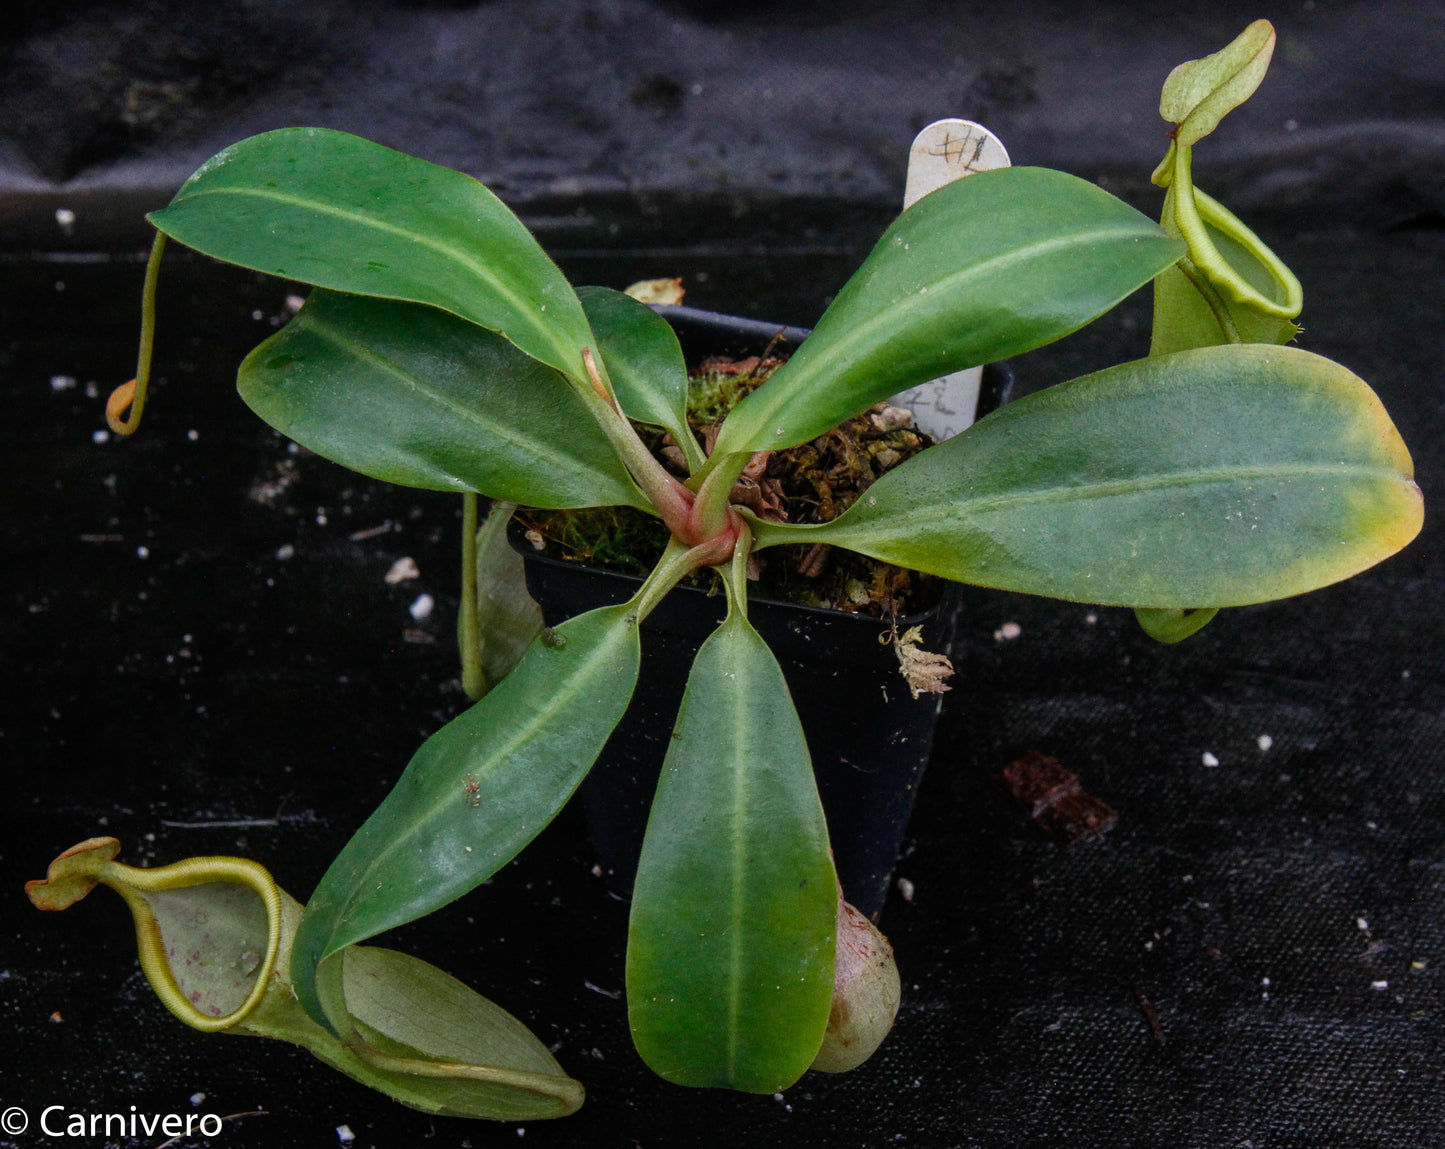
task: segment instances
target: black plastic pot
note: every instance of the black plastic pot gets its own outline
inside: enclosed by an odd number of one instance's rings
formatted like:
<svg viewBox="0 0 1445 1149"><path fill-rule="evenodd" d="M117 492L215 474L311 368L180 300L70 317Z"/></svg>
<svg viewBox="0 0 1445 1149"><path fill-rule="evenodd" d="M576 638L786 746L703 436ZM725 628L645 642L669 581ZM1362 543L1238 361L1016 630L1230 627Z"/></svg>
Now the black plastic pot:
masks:
<svg viewBox="0 0 1445 1149"><path fill-rule="evenodd" d="M930 755L942 695L911 696L880 620L843 612L752 598L748 617L778 657L805 731L828 824L839 878L848 901L875 920L883 906L918 786ZM630 893L652 799L693 657L725 615L724 597L682 586L667 597L642 626L643 662L632 704L581 790L591 837L616 892ZM619 603L633 596L641 579L540 555L522 543L528 586L550 626L597 607ZM680 307L659 307L677 332L690 362L715 354L756 354L776 338L796 346L809 331ZM951 653L959 598L955 585L945 583L934 606L897 621L900 631L921 624L925 649ZM989 365L981 392L980 414L1005 401L1013 378L1005 365Z"/></svg>
<svg viewBox="0 0 1445 1149"><path fill-rule="evenodd" d="M805 730L828 823L839 877L848 900L872 917L881 910L917 788L928 759L942 695L911 697L891 647L879 641L886 628L876 619L784 603L749 600L749 618L778 658ZM584 784L582 794L590 835L616 891L630 891L650 806L690 667L700 645L723 619L724 597L685 587L674 590L642 624L642 668L631 706ZM640 579L530 553L526 557L527 583L549 626L593 608L627 601L640 585ZM957 597L950 586L932 609L899 621L899 626L922 625L928 649L946 650L951 642Z"/></svg>

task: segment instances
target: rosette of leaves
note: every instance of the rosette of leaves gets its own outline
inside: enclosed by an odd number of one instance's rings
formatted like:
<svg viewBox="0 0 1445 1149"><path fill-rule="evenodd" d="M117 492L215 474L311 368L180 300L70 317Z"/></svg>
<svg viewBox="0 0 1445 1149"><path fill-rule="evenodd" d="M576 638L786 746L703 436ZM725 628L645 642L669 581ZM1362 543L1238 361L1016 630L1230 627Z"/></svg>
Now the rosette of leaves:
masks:
<svg viewBox="0 0 1445 1149"><path fill-rule="evenodd" d="M837 899L827 834L802 731L777 662L747 619L746 557L756 548L823 542L945 578L1076 601L1132 607L1164 638L1196 612L1296 595L1354 575L1403 547L1420 528L1421 502L1407 450L1372 390L1341 364L1277 343L1293 330L1245 292L1237 299L1217 277L1255 283L1259 254L1242 231L1187 183L1190 149L1257 72L1259 50L1187 71L1165 94L1182 121L1165 168L1170 197L1162 227L1092 184L1057 171L1022 166L970 176L922 198L890 226L795 355L729 413L708 455L685 426L685 367L674 335L648 307L606 288L573 289L511 212L474 179L336 131L291 128L243 140L206 163L151 220L164 236L224 261L315 285L302 311L240 365L240 395L268 424L330 459L381 480L550 508L629 505L660 518L672 541L632 601L584 614L540 635L503 679L420 748L393 791L341 852L309 901L292 945L288 976L308 1019L338 1037L354 1012L345 956L361 942L463 896L510 861L570 798L628 705L640 659L639 623L682 576L716 566L730 609L691 669L648 826L631 910L626 973L629 1021L643 1059L669 1081L769 1093L791 1084L817 1057L833 997ZM889 472L834 521L809 526L759 521L729 501L734 482L756 453L806 442L884 398L951 371L1026 352L1077 330L1150 281L1160 283L1154 355L1054 386L1010 405ZM689 475L673 477L641 444L635 424L663 427L682 449ZM1190 205L1229 271L1211 264Z"/></svg>

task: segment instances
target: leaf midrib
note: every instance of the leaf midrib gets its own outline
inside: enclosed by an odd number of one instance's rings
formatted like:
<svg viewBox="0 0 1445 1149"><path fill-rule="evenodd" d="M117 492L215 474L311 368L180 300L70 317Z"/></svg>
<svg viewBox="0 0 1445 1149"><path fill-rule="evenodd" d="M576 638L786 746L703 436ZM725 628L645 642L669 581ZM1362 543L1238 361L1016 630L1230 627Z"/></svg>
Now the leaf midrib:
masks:
<svg viewBox="0 0 1445 1149"><path fill-rule="evenodd" d="M303 316L309 329L321 339L392 376L443 410L484 433L490 433L520 452L578 477L579 473L575 460L564 454L554 454L545 449L546 440L521 436L506 424L485 418L481 413L450 398L399 363L346 336L328 322L314 316ZM592 476L584 471L579 474L585 479Z"/></svg>
<svg viewBox="0 0 1445 1149"><path fill-rule="evenodd" d="M514 309L529 328L543 337L543 341L553 348L559 362L551 365L565 371L568 346L550 336L550 328L539 323L531 313L528 303L501 278L490 272L488 266L463 250L440 242L422 232L408 230L380 219L324 201L272 190L225 186L206 188L182 194L174 203L178 206L192 200L213 195L235 195L288 204L348 221L427 248L460 265L486 283ZM431 300L416 300L438 307L489 330L501 331L495 327L480 323L476 317L454 307Z"/></svg>
<svg viewBox="0 0 1445 1149"><path fill-rule="evenodd" d="M959 283L974 277L984 278L1003 272L1031 258L1041 258L1057 248L1151 234L1133 221L1110 227L1052 237L1007 250L961 268L938 280L927 282L929 292L944 295L957 289ZM898 328L899 323L897 311L908 307L921 296L916 290L894 305L876 310L871 317L853 327L840 339L828 341L827 348L806 364L812 376L831 374L830 368L836 361L850 362L856 357L852 351L861 343L865 347L878 341L877 330ZM798 392L785 388L774 392L779 397L769 409L775 410ZM758 416L758 425L765 425L771 418Z"/></svg>
<svg viewBox="0 0 1445 1149"><path fill-rule="evenodd" d="M735 1080L740 1052L740 1021L742 1009L741 985L743 976L743 929L746 919L745 896L746 838L745 832L748 792L746 764L749 756L741 751L752 730L739 693L737 674L746 672L735 657L730 661L733 669L731 684L733 732L729 744L733 750L732 775L733 800L732 805L733 826L732 861L734 878L730 908L730 940L727 1018L727 1063L729 1080Z"/></svg>
<svg viewBox="0 0 1445 1149"><path fill-rule="evenodd" d="M1402 475L1387 467L1370 467L1354 464L1298 464L1255 468L1201 468L1142 478L1038 488L1009 494L967 497L933 505L910 508L907 521L898 523L898 528L912 534L920 524L958 518L959 512L983 514L1046 502L1064 502L1095 498L1108 498L1170 488L1298 477L1351 478L1398 481ZM867 530L879 522L886 524L892 519L860 521L858 529ZM839 519L840 535L843 523Z"/></svg>

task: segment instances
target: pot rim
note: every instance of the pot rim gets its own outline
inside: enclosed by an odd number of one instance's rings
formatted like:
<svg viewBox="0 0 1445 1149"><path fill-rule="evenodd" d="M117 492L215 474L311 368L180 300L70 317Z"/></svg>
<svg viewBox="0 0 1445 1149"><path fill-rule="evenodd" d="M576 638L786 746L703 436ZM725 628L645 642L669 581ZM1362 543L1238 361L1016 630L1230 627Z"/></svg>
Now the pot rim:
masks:
<svg viewBox="0 0 1445 1149"><path fill-rule="evenodd" d="M853 623L887 627L891 625L901 630L925 623L936 616L944 606L949 596L949 588L955 584L950 580L938 579L940 589L933 602L927 607L890 619L861 612L847 611L795 602L758 595L748 595L748 605L784 608L820 619L846 619ZM514 519L508 526L508 542L525 560L567 571L584 571L616 580L635 589L644 583L643 577L587 563L558 558L538 550L525 540L522 526ZM715 597L707 590L699 587L679 584L670 592L682 592L706 598Z"/></svg>

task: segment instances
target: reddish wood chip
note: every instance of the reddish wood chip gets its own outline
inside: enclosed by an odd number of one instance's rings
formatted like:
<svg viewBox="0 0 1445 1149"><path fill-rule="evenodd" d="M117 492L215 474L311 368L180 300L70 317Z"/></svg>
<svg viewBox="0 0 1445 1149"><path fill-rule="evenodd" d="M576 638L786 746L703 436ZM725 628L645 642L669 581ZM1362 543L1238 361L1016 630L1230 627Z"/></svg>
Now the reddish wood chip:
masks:
<svg viewBox="0 0 1445 1149"><path fill-rule="evenodd" d="M1066 847L1106 832L1117 822L1117 813L1104 802L1083 791L1078 776L1065 768L1055 759L1036 750L1030 750L1003 770L997 778L1015 800L1030 809L1031 817L1056 841Z"/></svg>

